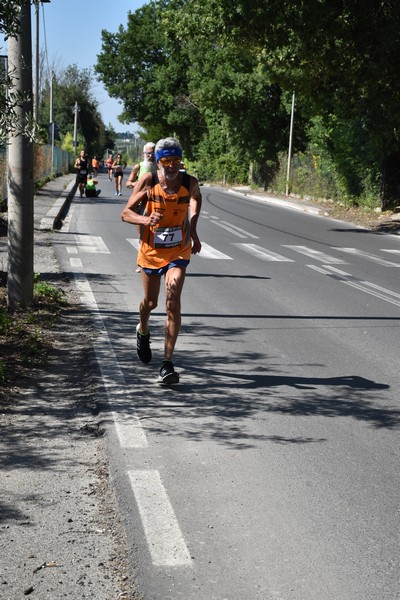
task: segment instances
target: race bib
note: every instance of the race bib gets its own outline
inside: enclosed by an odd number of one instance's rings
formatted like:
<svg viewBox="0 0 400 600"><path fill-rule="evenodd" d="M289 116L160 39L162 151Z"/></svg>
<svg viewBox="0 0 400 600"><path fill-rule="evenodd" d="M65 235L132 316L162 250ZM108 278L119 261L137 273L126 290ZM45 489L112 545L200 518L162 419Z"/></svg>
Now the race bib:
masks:
<svg viewBox="0 0 400 600"><path fill-rule="evenodd" d="M181 245L182 239L182 231L181 227L169 227L165 228L157 228L154 232L154 248L169 248Z"/></svg>

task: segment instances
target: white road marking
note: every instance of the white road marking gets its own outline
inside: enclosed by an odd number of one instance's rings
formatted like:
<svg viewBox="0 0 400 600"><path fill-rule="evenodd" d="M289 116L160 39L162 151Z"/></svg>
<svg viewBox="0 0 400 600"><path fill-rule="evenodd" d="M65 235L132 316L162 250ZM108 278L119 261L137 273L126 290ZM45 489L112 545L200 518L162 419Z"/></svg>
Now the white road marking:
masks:
<svg viewBox="0 0 400 600"><path fill-rule="evenodd" d="M212 259L229 260L233 260L232 258L202 241L202 250L197 256L204 259ZM134 238L132 239L126 237L126 241L132 245L137 250L139 246L139 240Z"/></svg>
<svg viewBox="0 0 400 600"><path fill-rule="evenodd" d="M162 567L192 567L192 560L167 494L157 470L136 470L127 472L134 496L136 500L153 564ZM148 446L146 436L139 419L134 413L132 399L127 391L127 385L117 360L88 280L84 274L75 274L75 283L83 302L92 314L94 324L98 331L94 345L97 360L107 392L110 409L118 403L118 411L112 410L113 419L121 448L143 448ZM126 406L126 412L121 408Z"/></svg>
<svg viewBox="0 0 400 600"><path fill-rule="evenodd" d="M115 426L121 447L126 448L142 448L148 445L145 433L138 418L133 409L133 401L129 393L126 381L120 368L102 318L88 280L84 274L74 274L76 286L82 301L92 314L94 324L98 331L94 344L96 357L107 393L109 405L112 411ZM123 412L122 406L126 407L126 413ZM113 408L118 404L118 412Z"/></svg>
<svg viewBox="0 0 400 600"><path fill-rule="evenodd" d="M242 230L238 230L231 225L225 223L220 221L215 217L211 217L211 222L226 230L240 238L253 237L255 237Z"/></svg>
<svg viewBox="0 0 400 600"><path fill-rule="evenodd" d="M337 274L344 278L353 278L353 275L350 274L332 266L326 266L327 269L335 274ZM309 264L308 266L310 266Z"/></svg>
<svg viewBox="0 0 400 600"><path fill-rule="evenodd" d="M67 246L66 249L67 253L70 254L78 254L78 248L75 246Z"/></svg>
<svg viewBox="0 0 400 600"><path fill-rule="evenodd" d="M221 220L219 222L229 227L233 230L238 232L239 233L243 234L247 237L254 239L259 239L259 236L252 234L243 229L229 223L225 221Z"/></svg>
<svg viewBox="0 0 400 600"><path fill-rule="evenodd" d="M396 306L400 306L400 294L367 281L357 281L351 274L347 273L328 265L327 266L319 267L315 265L308 265L306 266L324 275L335 276L336 280L340 282L370 295L372 295Z"/></svg>
<svg viewBox="0 0 400 600"><path fill-rule="evenodd" d="M315 265L305 265L309 268L322 274L326 275L330 275L331 273L325 269L319 266Z"/></svg>
<svg viewBox="0 0 400 600"><path fill-rule="evenodd" d="M358 249L354 248L346 248L336 247L332 249L339 251L347 253L364 258L365 258L383 266L390 267L395 267L400 268L400 263L396 263L391 261L389 261L380 257Z"/></svg>
<svg viewBox="0 0 400 600"><path fill-rule="evenodd" d="M257 258L265 261L280 262L294 262L293 260L273 252L254 244L250 244L234 243L233 245L245 251L253 256Z"/></svg>
<svg viewBox="0 0 400 600"><path fill-rule="evenodd" d="M63 232L69 232L72 217L74 210L75 207L71 207L68 213L63 222L62 227Z"/></svg>
<svg viewBox="0 0 400 600"><path fill-rule="evenodd" d="M368 294L372 295L396 306L400 306L400 300L396 300L385 295L385 293L380 293L372 289L368 289L365 284L366 283L369 285L368 282L365 282L359 283L346 280L341 283L343 283L360 290ZM394 293L389 291L389 295Z"/></svg>
<svg viewBox="0 0 400 600"><path fill-rule="evenodd" d="M82 268L83 265L81 259L79 258L71 258L70 261L71 267L78 268Z"/></svg>
<svg viewBox="0 0 400 600"><path fill-rule="evenodd" d="M347 264L345 261L339 258L333 257L321 252L305 246L289 245L284 245L282 246L292 250L299 253L327 264Z"/></svg>
<svg viewBox="0 0 400 600"><path fill-rule="evenodd" d="M126 241L129 243L137 250L139 249L139 239L135 238L126 238Z"/></svg>
<svg viewBox="0 0 400 600"><path fill-rule="evenodd" d="M171 567L192 566L192 560L164 486L158 470L137 470L127 472L138 507L152 560L155 566Z"/></svg>
<svg viewBox="0 0 400 600"><path fill-rule="evenodd" d="M400 254L400 249L381 249L382 252L397 254Z"/></svg>
<svg viewBox="0 0 400 600"><path fill-rule="evenodd" d="M80 235L76 234L75 238L80 252L93 253L110 254L109 250L101 237L97 236L84 235Z"/></svg>
<svg viewBox="0 0 400 600"><path fill-rule="evenodd" d="M400 294L387 289L367 281L362 281L361 283L376 290L394 297L400 299Z"/></svg>
<svg viewBox="0 0 400 600"><path fill-rule="evenodd" d="M233 260L232 258L204 242L202 242L202 247L201 251L198 255L200 258L207 259Z"/></svg>
<svg viewBox="0 0 400 600"><path fill-rule="evenodd" d="M304 204L300 204L296 202L292 202L278 198L272 197L265 197L250 193L246 192L245 193L237 190L230 189L226 192L233 194L242 196L244 198L249 199L249 198L259 203L275 205L279 206L283 206L288 209L297 210L297 211L310 213L316 215L320 215L320 210L319 208Z"/></svg>

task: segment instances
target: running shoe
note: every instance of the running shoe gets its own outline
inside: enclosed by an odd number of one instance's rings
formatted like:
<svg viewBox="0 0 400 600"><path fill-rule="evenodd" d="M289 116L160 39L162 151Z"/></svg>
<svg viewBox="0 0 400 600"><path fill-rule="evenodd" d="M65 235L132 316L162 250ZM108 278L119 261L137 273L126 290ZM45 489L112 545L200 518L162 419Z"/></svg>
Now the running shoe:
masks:
<svg viewBox="0 0 400 600"><path fill-rule="evenodd" d="M180 378L178 373L174 369L173 363L170 361L163 361L160 370L159 378L159 382L167 385L179 383Z"/></svg>
<svg viewBox="0 0 400 600"><path fill-rule="evenodd" d="M118 196L122 196L122 192L118 192Z"/></svg>
<svg viewBox="0 0 400 600"><path fill-rule="evenodd" d="M152 358L152 354L150 346L150 335L149 331L145 336L139 332L140 324L138 324L136 328L137 346L137 354L140 360L144 363L149 363Z"/></svg>

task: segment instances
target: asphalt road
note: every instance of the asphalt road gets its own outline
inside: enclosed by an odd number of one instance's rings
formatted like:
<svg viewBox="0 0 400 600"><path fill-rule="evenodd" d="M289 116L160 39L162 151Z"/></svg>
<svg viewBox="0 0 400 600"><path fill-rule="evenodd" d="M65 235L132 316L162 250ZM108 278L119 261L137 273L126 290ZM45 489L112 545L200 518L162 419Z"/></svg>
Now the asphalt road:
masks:
<svg viewBox="0 0 400 600"><path fill-rule="evenodd" d="M204 187L199 233L204 249L190 264L183 294L183 325L176 349L175 362L182 384L170 389L156 384L163 343L164 294L151 320L153 363L144 366L136 359L134 333L141 294L140 274L135 273L137 235L135 227L121 222L120 213L130 193L116 198L106 175L100 175L101 196L96 200L75 198L62 230L54 236L54 247L64 270L72 274L84 303L91 311L98 330L96 353L104 385L103 419L107 426L111 470L131 548L132 568L143 600L398 600L400 593L398 476L400 407L399 402L400 238L379 235L342 223Z"/></svg>

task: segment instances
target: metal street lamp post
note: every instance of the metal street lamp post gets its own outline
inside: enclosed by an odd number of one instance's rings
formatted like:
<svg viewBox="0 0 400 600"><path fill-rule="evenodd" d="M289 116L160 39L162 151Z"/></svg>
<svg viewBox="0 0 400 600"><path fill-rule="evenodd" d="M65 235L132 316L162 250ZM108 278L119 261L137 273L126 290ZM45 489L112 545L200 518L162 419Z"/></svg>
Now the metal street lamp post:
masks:
<svg viewBox="0 0 400 600"><path fill-rule="evenodd" d="M38 123L39 119L39 98L40 94L39 85L39 43L39 5L43 3L50 3L51 0L34 0L35 10L35 50L34 61L35 65L34 72L35 76L34 81L34 95L33 116L36 123Z"/></svg>
<svg viewBox="0 0 400 600"><path fill-rule="evenodd" d="M287 166L286 185L285 194L288 195L290 188L290 177L291 161L292 151L293 129L294 118L295 98L295 91L293 91L292 98L291 112L290 127L289 139L288 158Z"/></svg>

